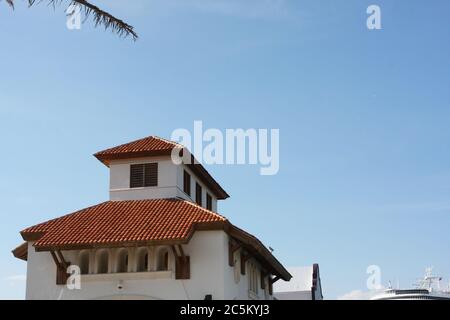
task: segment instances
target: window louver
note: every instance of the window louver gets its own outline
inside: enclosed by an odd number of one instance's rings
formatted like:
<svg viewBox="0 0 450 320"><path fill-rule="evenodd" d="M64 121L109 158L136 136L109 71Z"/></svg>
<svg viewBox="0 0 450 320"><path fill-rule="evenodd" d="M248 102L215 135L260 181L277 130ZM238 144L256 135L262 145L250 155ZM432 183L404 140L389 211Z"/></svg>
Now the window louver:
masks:
<svg viewBox="0 0 450 320"><path fill-rule="evenodd" d="M144 165L144 186L147 187L153 187L158 185L158 163L150 163Z"/></svg>
<svg viewBox="0 0 450 320"><path fill-rule="evenodd" d="M201 206L202 206L202 188L197 182L196 184L196 203Z"/></svg>
<svg viewBox="0 0 450 320"><path fill-rule="evenodd" d="M147 164L136 164L130 166L130 188L151 187L158 185L158 163L149 163Z"/></svg>

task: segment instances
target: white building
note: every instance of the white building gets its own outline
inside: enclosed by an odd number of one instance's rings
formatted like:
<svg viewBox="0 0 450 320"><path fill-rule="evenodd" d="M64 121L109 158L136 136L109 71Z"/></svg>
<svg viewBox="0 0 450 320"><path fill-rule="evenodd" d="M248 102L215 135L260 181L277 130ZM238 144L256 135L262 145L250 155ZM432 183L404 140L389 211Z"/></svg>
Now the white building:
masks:
<svg viewBox="0 0 450 320"><path fill-rule="evenodd" d="M110 201L105 202L23 230L20 234L26 242L13 251L14 256L27 261L26 299L192 299L196 300L211 299L272 299L273 284L279 280L289 280L292 276L261 242L250 234L236 227L225 218L217 213L217 201L230 197L200 164L174 164L171 158L172 151L181 145L156 137L149 137L96 153L95 157L110 169ZM77 279L66 271L77 272L72 266L78 266L81 274ZM65 284L75 284L78 278L81 282L81 289L74 289Z"/></svg>
<svg viewBox="0 0 450 320"><path fill-rule="evenodd" d="M287 270L292 274L292 278L289 282L285 281L280 281L275 284L274 289L275 298L279 300L323 300L323 295L319 267L318 263L312 266L291 268Z"/></svg>

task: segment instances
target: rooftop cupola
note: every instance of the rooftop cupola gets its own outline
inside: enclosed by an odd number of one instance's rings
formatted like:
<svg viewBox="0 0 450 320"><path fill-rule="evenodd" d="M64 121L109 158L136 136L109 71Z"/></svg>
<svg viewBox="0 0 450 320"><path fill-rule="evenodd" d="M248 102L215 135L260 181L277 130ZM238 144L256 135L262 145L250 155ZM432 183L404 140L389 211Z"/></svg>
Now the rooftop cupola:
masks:
<svg viewBox="0 0 450 320"><path fill-rule="evenodd" d="M171 155L174 148L184 148L177 143L154 136L141 139L98 152L94 156L110 169L110 200L114 201L123 200L135 200L179 198L192 201L203 207L213 211L217 211L217 200L223 200L229 197L227 193L202 165L193 161L189 164L174 164Z"/></svg>

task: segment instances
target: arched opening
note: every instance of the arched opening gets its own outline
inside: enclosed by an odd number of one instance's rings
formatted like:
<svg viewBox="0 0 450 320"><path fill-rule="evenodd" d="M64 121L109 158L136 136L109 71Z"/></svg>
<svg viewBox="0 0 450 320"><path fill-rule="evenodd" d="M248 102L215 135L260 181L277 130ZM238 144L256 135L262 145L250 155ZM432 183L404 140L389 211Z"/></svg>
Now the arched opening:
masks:
<svg viewBox="0 0 450 320"><path fill-rule="evenodd" d="M102 250L98 252L96 257L97 263L97 274L104 274L108 273L109 269L109 255L107 250Z"/></svg>
<svg viewBox="0 0 450 320"><path fill-rule="evenodd" d="M164 249L159 250L157 260L157 270L160 271L168 271L169 269L169 252L167 248L162 248Z"/></svg>
<svg viewBox="0 0 450 320"><path fill-rule="evenodd" d="M90 255L88 251L81 251L79 255L79 265L81 274L89 274L89 265Z"/></svg>
<svg viewBox="0 0 450 320"><path fill-rule="evenodd" d="M137 272L145 272L149 271L149 263L148 265L149 258L148 249L146 248L142 248L138 250L137 257Z"/></svg>
<svg viewBox="0 0 450 320"><path fill-rule="evenodd" d="M127 249L122 249L118 252L117 257L117 269L116 267L117 273L124 273L128 272L129 257Z"/></svg>

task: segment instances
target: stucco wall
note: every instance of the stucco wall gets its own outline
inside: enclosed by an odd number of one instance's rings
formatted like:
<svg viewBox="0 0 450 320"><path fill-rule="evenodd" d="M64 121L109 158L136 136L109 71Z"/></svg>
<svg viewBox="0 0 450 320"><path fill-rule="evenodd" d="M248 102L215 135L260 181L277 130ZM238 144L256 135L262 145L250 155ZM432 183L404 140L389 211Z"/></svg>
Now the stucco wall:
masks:
<svg viewBox="0 0 450 320"><path fill-rule="evenodd" d="M177 188L177 166L173 164L170 157L157 157L153 158L118 161L113 161L110 165L110 200L135 200L148 199L171 198L176 197L178 193ZM130 186L130 164L137 164L148 163L151 162L158 162L158 186L156 187L135 188L131 189Z"/></svg>
<svg viewBox="0 0 450 320"><path fill-rule="evenodd" d="M56 286L56 267L50 254L46 252L35 252L34 247L29 243L26 299L108 299L121 298L160 299L203 300L206 294L212 294L214 299L226 299L224 287L225 278L224 274L227 256L223 254L228 243L226 234L222 231L203 231L195 233L189 244L183 247L186 254L190 256L191 262L191 280L175 280L173 272L167 278L164 274L162 279L153 279L155 274L127 274L105 275L91 276L89 281L82 281L81 290L69 290L64 286ZM68 259L75 260L74 252L63 252ZM123 291L117 288L119 280L123 280Z"/></svg>
<svg viewBox="0 0 450 320"><path fill-rule="evenodd" d="M173 198L180 198L195 202L196 192L196 181L202 186L202 206L206 208L206 194L209 193L212 197L212 209L217 212L217 200L209 188L206 187L186 165L175 165L169 156L165 157L156 157L126 160L113 161L110 165L110 200L116 201L121 200L135 200L150 199ZM137 164L148 163L151 162L158 162L158 187L130 188L130 164ZM189 196L183 191L184 187L184 169L191 175L191 196Z"/></svg>
<svg viewBox="0 0 450 320"><path fill-rule="evenodd" d="M260 274L260 266L257 262L253 260L259 268L258 269L257 286L258 284L258 295L249 292L249 270L248 265L249 261L247 261L246 273L245 275L241 275L240 253L236 252L237 261L234 267L229 267L228 260L228 243L225 249L224 256L227 257L226 263L225 274L225 288L225 296L227 296L229 300L270 300L273 298L269 295L268 288L268 283L265 290L261 289Z"/></svg>
<svg viewBox="0 0 450 320"><path fill-rule="evenodd" d="M312 295L311 291L297 291L293 292L279 292L275 293L275 297L279 300L312 300Z"/></svg>

